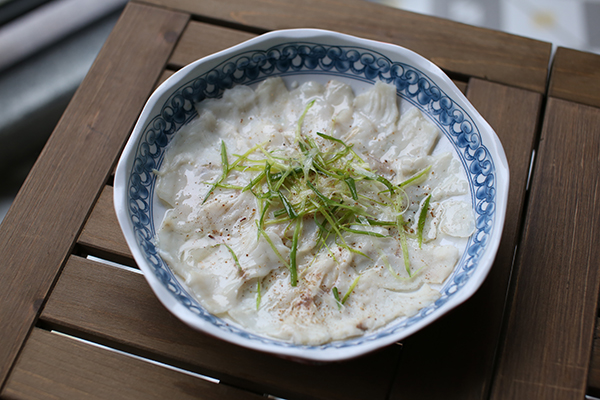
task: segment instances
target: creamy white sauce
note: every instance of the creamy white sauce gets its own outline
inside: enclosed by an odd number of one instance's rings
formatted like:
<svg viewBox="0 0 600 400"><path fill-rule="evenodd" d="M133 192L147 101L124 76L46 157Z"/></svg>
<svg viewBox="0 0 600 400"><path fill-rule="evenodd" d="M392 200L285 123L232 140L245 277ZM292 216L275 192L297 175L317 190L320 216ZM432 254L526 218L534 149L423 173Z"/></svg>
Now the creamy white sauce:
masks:
<svg viewBox="0 0 600 400"><path fill-rule="evenodd" d="M161 256L209 312L240 324L252 332L302 344L320 344L364 334L379 328L397 318L413 315L439 297L439 287L453 271L461 253L451 238L467 238L475 227L471 206L460 197L468 193L468 186L461 174L459 162L449 153L434 153L440 134L438 129L415 108L400 115L395 87L379 83L357 97L348 85L333 80L325 85L310 81L290 91L280 78L264 80L255 90L242 85L226 91L221 99L206 100L198 105L198 118L182 128L170 144L158 175L156 193L169 209L157 234L157 244ZM241 192L260 172L232 170L223 183L236 187L217 187L203 203L213 183L222 177L221 140L227 149L229 165L258 143L265 143L264 149L282 158L298 155L296 126L308 104L314 100L301 125L302 134L310 138L325 152L337 144L318 136L318 132L343 140L368 164L371 171L398 185L426 168L431 168L420 181L404 188L409 200L404 216L411 274L406 271L400 237L395 227L356 225L352 228L380 233L384 238L344 231L342 237L350 248L360 251L363 255L329 239L326 246L319 245L318 227L311 216L302 219L302 229L296 252L298 282L292 287L289 268L281 261L290 259L294 226L290 221L265 225L264 230L271 242L257 232L257 222L261 217L259 200L250 190ZM416 235L421 208L427 195L431 195L420 249ZM387 221L397 218L393 211L375 207L377 219ZM341 300L359 276L358 282L342 306L332 293L335 287ZM265 160L265 154L255 151L242 160ZM374 198L381 195L371 191L364 194ZM256 186L266 192L266 184Z"/></svg>

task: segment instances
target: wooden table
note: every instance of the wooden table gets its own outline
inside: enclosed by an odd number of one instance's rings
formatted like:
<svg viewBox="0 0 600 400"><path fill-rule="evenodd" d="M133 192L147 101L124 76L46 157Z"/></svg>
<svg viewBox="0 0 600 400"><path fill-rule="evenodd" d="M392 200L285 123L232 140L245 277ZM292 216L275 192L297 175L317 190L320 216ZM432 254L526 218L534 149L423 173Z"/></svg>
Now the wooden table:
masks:
<svg viewBox="0 0 600 400"><path fill-rule="evenodd" d="M551 64L551 44L392 9L359 0L278 1L268 0L151 0L129 4L40 156L0 228L0 397L8 399L41 398L144 398L260 399L265 394L290 399L576 399L600 393L600 356L595 333L599 287L600 197L600 56L559 48ZM112 205L112 173L119 155L145 102L156 85L185 64L269 30L297 27L325 28L405 46L432 60L448 73L497 132L505 148L511 173L508 213L499 253L488 279L474 297L437 322L400 343L348 362L319 365L299 364L225 343L184 326L160 305L136 267L118 227ZM114 267L99 259L115 262L129 267Z"/></svg>

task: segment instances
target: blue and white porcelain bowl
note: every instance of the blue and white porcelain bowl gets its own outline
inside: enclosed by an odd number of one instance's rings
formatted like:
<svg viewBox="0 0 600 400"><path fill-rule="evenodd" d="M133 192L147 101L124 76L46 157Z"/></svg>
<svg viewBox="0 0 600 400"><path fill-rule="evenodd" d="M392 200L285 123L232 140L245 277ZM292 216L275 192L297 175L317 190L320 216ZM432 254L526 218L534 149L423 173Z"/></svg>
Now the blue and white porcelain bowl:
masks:
<svg viewBox="0 0 600 400"><path fill-rule="evenodd" d="M271 32L197 61L181 69L160 86L149 99L124 150L117 169L114 187L114 203L119 222L136 261L160 301L182 321L201 331L239 345L289 358L317 361L331 361L352 358L398 341L414 333L469 298L481 285L492 266L499 244L505 216L509 179L507 162L501 143L492 129L446 75L437 66L413 52L399 46L367 40L333 32L310 29L297 29ZM357 94L379 80L396 85L398 97L420 109L443 133L440 144L450 149L461 162L470 187L470 199L476 219L476 229L468 241L458 264L441 289L441 298L411 317L395 320L380 330L363 336L317 346L297 345L253 334L234 324L209 314L187 290L157 253L153 239L166 210L155 194L155 177L152 171L160 168L166 148L181 127L197 116L194 103L221 96L224 90L237 85L255 85L270 76L281 76L287 84L315 80L324 83L333 78L350 84Z"/></svg>

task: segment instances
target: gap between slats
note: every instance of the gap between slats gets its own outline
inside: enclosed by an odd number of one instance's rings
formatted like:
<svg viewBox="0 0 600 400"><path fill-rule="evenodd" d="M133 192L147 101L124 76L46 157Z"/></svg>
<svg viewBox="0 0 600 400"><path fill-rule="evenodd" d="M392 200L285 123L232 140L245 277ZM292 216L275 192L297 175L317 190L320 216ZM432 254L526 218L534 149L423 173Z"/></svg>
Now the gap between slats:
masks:
<svg viewBox="0 0 600 400"><path fill-rule="evenodd" d="M268 393L285 398L343 399L368 396L373 399L385 399L401 349L396 345L357 359L344 362L319 365L301 364L226 343L189 328L164 309L142 276L125 269L120 269L72 256L65 268L40 318L40 326L50 330L56 330L143 357L216 378L229 385L253 392ZM355 382L357 387L347 386L347 380ZM321 380L321 376L328 376L327 380Z"/></svg>
<svg viewBox="0 0 600 400"><path fill-rule="evenodd" d="M37 324L37 329L56 334L105 351L129 357L139 361L204 380L211 383L225 385L235 389L236 386L226 383L211 375L210 369L201 372L187 364L174 362L168 358L155 357L152 352L142 351L138 348L108 339L90 329L86 329L69 323L61 323L67 320L61 316L57 319L47 318L48 313L52 314L55 298L53 298L48 306L50 310L43 313ZM122 272L113 272L113 275L128 275L132 273L139 276L142 272L136 269L92 256L87 256L86 261L82 259L76 263L85 262L88 268L117 268ZM237 388L251 396L273 399L285 399L268 393L262 393L258 394L249 392L247 388ZM77 323L77 316L70 321ZM64 272L69 275L71 271ZM82 302L87 301L83 297Z"/></svg>
<svg viewBox="0 0 600 400"><path fill-rule="evenodd" d="M302 2L295 4L280 1L275 8L270 0L252 2L252 6L241 0L228 1L208 0L201 3L182 0L176 2L176 6L186 10L198 19L225 26L260 32L278 29L305 27L328 29L386 42L398 43L424 56L445 69L535 91L541 94L545 92L548 65L551 53L551 44L465 25L442 19L436 19L363 1L347 1L341 6L339 1L334 0ZM144 0L157 5L166 5L165 0Z"/></svg>
<svg viewBox="0 0 600 400"><path fill-rule="evenodd" d="M226 26L209 24L204 22L190 21L180 40L174 50L169 60L167 70L161 79L165 79L172 74L172 71L176 71L186 65L202 58L233 46L257 36L256 34L232 29ZM464 94L469 77L461 73L443 70L455 83Z"/></svg>
<svg viewBox="0 0 600 400"><path fill-rule="evenodd" d="M505 322L505 333L492 394L493 399L510 397L514 399L540 397L582 398L585 394L593 334L592 328L596 322L598 293L600 278L590 261L595 260L598 213L590 196L594 190L590 185L598 184L594 171L597 166L598 142L592 131L600 118L599 110L550 97L547 104L538 157L532 177L530 203L521 244L515 265L511 301ZM570 193L579 193L576 198Z"/></svg>
<svg viewBox="0 0 600 400"><path fill-rule="evenodd" d="M600 318L597 318L593 342L591 358L590 363L590 369L588 379L588 394L600 398Z"/></svg>
<svg viewBox="0 0 600 400"><path fill-rule="evenodd" d="M192 399L202 392L203 398L217 400L245 398L258 400L269 396L249 392L220 383L215 379L120 351L57 332L34 328L28 341L2 393L3 398L36 399L53 398L96 398L129 399L133 398L154 399L171 398Z"/></svg>
<svg viewBox="0 0 600 400"><path fill-rule="evenodd" d="M178 372L186 374L215 384L219 384L220 380L209 376L203 375L187 370L146 358L130 353L84 339L56 330L52 330L48 332L55 334L92 346L111 352L133 358L133 359L172 370Z"/></svg>

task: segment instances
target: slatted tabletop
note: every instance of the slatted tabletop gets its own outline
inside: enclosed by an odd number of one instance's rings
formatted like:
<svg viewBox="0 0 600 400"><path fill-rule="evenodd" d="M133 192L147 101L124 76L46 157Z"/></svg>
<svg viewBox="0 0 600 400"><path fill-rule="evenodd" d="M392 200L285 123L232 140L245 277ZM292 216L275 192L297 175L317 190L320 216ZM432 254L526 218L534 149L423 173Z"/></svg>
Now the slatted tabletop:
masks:
<svg viewBox="0 0 600 400"><path fill-rule="evenodd" d="M600 56L563 49L557 51L551 64L551 44L392 9L360 0L279 1L265 0L153 0L129 3L27 179L0 227L0 398L15 399L42 398L144 398L259 399L266 395L287 399L578 399L600 393L600 334L595 334L600 286L599 255L600 197ZM300 27L323 28L402 45L425 56L444 69L498 133L507 154L511 177L507 218L497 258L485 283L471 299L433 324L397 344L353 360L319 365L290 361L226 343L188 328L159 303L136 265L120 231L112 204L112 176L120 153L147 98L158 84L189 62L271 30Z"/></svg>

